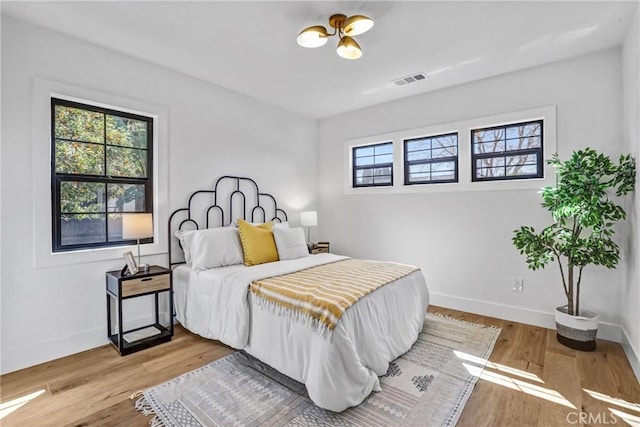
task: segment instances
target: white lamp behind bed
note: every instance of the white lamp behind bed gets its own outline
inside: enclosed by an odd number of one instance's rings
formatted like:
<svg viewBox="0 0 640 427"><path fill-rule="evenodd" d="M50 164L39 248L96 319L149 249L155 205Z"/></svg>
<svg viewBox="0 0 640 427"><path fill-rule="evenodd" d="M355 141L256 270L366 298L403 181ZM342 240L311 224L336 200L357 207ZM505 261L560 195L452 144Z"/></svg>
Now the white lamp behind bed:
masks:
<svg viewBox="0 0 640 427"><path fill-rule="evenodd" d="M137 239L138 255L138 267L143 271L148 271L148 264L142 265L140 262L140 239L148 238L153 236L153 218L151 213L131 213L122 215L123 227L123 239Z"/></svg>
<svg viewBox="0 0 640 427"><path fill-rule="evenodd" d="M300 213L300 223L302 227L307 227L307 243L309 243L309 227L313 226L317 226L317 211L304 211Z"/></svg>

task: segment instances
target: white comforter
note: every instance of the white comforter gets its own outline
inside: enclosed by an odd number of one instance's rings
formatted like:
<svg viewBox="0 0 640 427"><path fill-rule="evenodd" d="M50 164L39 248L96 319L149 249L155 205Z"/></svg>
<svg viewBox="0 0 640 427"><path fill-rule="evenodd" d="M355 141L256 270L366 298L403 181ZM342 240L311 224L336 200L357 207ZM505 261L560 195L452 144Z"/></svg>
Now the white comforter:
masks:
<svg viewBox="0 0 640 427"><path fill-rule="evenodd" d="M328 339L305 325L280 316L254 303L255 296L248 291L248 284L252 281L292 272L346 258L331 254L320 254L294 260L282 261L250 267L238 265L197 272L184 265L174 270L174 286L177 318L184 327L207 338L219 340L232 347L242 349L292 378L305 384L310 398L320 407L335 411L340 411L359 404L373 391L379 391L378 376L385 374L391 361L408 350L417 338L422 326L429 298L424 276L418 271L378 289L347 310Z"/></svg>

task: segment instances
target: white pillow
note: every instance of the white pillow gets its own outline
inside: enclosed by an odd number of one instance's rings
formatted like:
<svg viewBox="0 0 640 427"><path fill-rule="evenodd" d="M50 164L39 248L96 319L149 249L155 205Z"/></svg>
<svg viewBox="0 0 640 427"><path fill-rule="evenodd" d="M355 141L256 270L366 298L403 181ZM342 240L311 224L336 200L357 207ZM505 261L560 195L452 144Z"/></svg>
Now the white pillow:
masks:
<svg viewBox="0 0 640 427"><path fill-rule="evenodd" d="M281 260L289 260L309 256L309 252L306 242L304 231L301 227L274 227L273 231L279 258Z"/></svg>
<svg viewBox="0 0 640 427"><path fill-rule="evenodd" d="M183 250L185 261L189 266L192 262L191 257L191 246L193 238L198 230L177 230L174 234L179 240L181 246Z"/></svg>
<svg viewBox="0 0 640 427"><path fill-rule="evenodd" d="M243 253L238 229L231 227L220 227L198 231L193 238L191 248L192 264L193 270L203 270L231 265L243 264Z"/></svg>

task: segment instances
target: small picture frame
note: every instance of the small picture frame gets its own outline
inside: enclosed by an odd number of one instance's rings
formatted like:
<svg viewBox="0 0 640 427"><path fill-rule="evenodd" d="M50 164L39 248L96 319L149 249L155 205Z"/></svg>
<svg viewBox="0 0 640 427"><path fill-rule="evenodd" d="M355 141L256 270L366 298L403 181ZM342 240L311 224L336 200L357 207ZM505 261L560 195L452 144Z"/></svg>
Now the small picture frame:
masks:
<svg viewBox="0 0 640 427"><path fill-rule="evenodd" d="M126 264L130 274L133 275L137 273L138 271L138 267L131 251L128 251L122 254L126 262Z"/></svg>

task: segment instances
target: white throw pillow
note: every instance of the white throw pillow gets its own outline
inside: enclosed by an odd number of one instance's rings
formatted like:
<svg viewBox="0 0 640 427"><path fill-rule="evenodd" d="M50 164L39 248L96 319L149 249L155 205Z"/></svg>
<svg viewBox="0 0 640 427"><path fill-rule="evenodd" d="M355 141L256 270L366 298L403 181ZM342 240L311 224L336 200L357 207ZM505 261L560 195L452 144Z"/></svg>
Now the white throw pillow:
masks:
<svg viewBox="0 0 640 427"><path fill-rule="evenodd" d="M185 261L189 266L192 262L191 255L191 245L196 232L200 230L178 230L173 234L179 239L184 255Z"/></svg>
<svg viewBox="0 0 640 427"><path fill-rule="evenodd" d="M243 253L240 239L238 229L231 227L221 227L198 231L193 238L191 248L192 264L193 270L204 270L231 265L243 264Z"/></svg>
<svg viewBox="0 0 640 427"><path fill-rule="evenodd" d="M275 227L273 231L279 258L281 260L289 260L309 256L309 252L307 246L304 231L301 227Z"/></svg>
<svg viewBox="0 0 640 427"><path fill-rule="evenodd" d="M289 228L289 226L288 222L282 222L272 221L272 229L281 228Z"/></svg>

